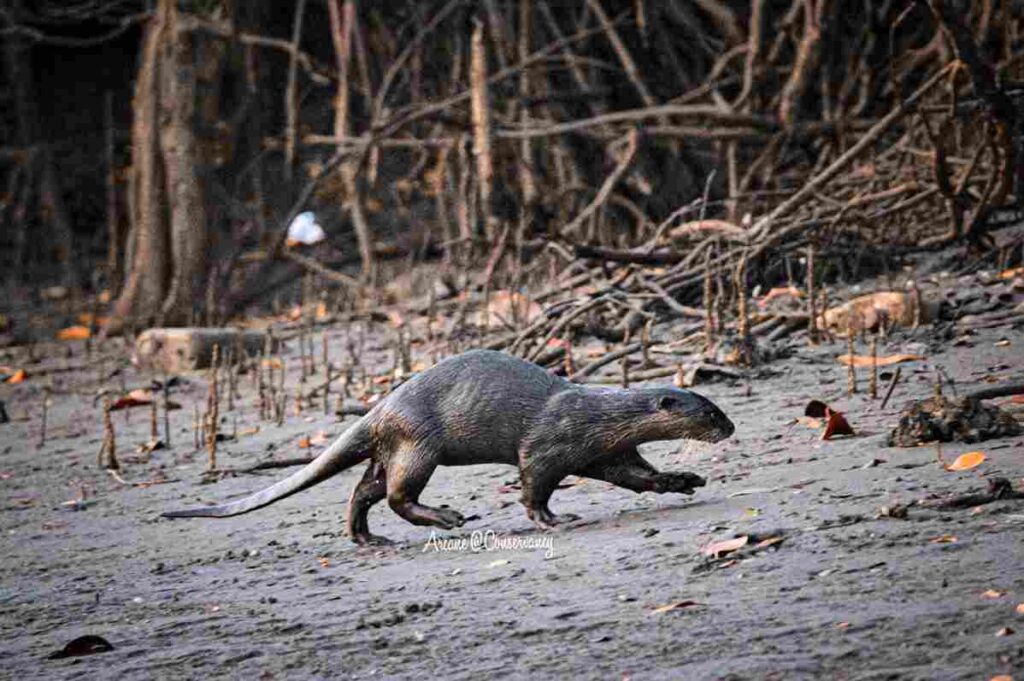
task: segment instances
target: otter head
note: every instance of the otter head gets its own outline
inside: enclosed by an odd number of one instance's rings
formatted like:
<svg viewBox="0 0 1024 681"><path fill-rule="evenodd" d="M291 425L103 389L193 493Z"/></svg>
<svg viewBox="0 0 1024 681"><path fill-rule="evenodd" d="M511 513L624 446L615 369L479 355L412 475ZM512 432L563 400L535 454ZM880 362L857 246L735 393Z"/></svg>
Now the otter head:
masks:
<svg viewBox="0 0 1024 681"><path fill-rule="evenodd" d="M653 413L652 423L666 439L686 439L699 440L714 443L731 436L735 429L734 424L714 403L700 395L691 391L674 388L658 388L647 391Z"/></svg>

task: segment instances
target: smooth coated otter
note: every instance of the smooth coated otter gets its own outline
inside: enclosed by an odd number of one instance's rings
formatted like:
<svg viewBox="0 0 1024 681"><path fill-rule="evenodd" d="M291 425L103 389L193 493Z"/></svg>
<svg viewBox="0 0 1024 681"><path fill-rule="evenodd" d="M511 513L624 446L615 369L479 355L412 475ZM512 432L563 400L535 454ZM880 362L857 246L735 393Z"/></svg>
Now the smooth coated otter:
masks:
<svg viewBox="0 0 1024 681"><path fill-rule="evenodd" d="M554 376L536 365L499 352L480 350L454 356L411 378L379 403L305 468L269 487L246 498L226 504L164 513L165 517L224 517L246 513L290 496L370 458L370 464L350 497L347 525L349 536L359 544L387 541L368 532L368 509L386 497L392 510L411 523L452 529L466 522L461 514L451 509L420 505L419 497L436 466L499 463L519 466L523 504L531 520L542 529L577 518L571 515L555 516L547 504L558 483L570 474L603 480L637 492L674 492L691 494L706 481L696 474L660 472L638 454L637 446L648 442L690 438L714 443L731 435L735 426L712 402L692 392L673 388L620 389L585 387Z"/></svg>

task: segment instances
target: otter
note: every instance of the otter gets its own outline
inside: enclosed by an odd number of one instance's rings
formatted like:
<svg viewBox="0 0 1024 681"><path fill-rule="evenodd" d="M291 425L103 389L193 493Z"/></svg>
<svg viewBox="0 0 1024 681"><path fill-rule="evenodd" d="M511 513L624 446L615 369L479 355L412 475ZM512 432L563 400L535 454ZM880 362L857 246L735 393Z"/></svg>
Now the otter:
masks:
<svg viewBox="0 0 1024 681"><path fill-rule="evenodd" d="M419 497L436 467L496 463L519 467L522 491L521 502L533 523L544 530L579 518L573 514L553 515L547 504L558 483L570 474L605 481L636 492L691 494L706 481L697 474L661 472L639 455L637 446L654 440L693 439L716 443L735 432L730 419L709 400L688 390L657 387L630 389L587 387L567 381L534 364L497 351L475 350L447 359L408 380L380 402L303 469L261 491L232 503L163 513L164 517L226 517L250 512L308 488L366 460L371 462L350 497L346 532L358 544L387 543L387 539L370 534L366 517L371 507L385 498L393 511L410 523L452 529L463 525L466 519L455 510L421 505Z"/></svg>

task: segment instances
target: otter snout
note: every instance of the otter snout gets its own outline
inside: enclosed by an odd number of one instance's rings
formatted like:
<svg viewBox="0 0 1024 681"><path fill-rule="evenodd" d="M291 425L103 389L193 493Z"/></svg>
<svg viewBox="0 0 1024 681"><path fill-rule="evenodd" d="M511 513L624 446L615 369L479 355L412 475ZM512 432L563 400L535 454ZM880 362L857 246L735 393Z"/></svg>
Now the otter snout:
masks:
<svg viewBox="0 0 1024 681"><path fill-rule="evenodd" d="M676 418L675 428L683 430L677 434L686 438L714 443L730 437L735 431L735 427L731 420L710 400L692 391L672 388L657 390L657 405L659 410L672 415Z"/></svg>
<svg viewBox="0 0 1024 681"><path fill-rule="evenodd" d="M707 403L709 408L706 413L706 417L710 424L708 434L707 441L714 443L723 440L731 436L735 431L735 426L731 420L715 405L709 401Z"/></svg>
<svg viewBox="0 0 1024 681"><path fill-rule="evenodd" d="M725 413L712 402L703 396L691 392L690 394L695 401L694 408L691 412L691 421L699 431L695 438L711 443L715 443L730 437L735 431L735 426Z"/></svg>

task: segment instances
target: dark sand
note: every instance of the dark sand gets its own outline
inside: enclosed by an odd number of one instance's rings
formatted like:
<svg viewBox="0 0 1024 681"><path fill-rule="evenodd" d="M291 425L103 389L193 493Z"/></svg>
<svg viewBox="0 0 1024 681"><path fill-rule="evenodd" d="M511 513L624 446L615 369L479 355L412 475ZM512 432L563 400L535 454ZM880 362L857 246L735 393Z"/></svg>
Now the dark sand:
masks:
<svg viewBox="0 0 1024 681"><path fill-rule="evenodd" d="M552 508L584 516L575 527L549 534L535 532L517 502L514 469L489 466L441 470L426 489L425 502L449 505L477 518L460 531L434 535L470 539L476 530L530 542L551 541L551 550L433 551L430 529L408 525L381 503L370 515L372 529L399 542L392 548L357 548L342 533L345 504L359 468L262 511L231 519L164 520L160 511L232 498L260 489L296 468L199 484L206 454L192 453L191 405L205 401L205 377L197 375L173 397L186 407L173 413L174 449L154 452L151 463L125 463L122 475L129 481L149 480L161 469L177 482L142 488L122 486L94 466L101 435L94 369L57 374L47 445L37 448L42 379L0 389L14 422L0 426L0 575L0 678L470 678L486 677L980 679L1008 673L1024 680L1024 617L1014 610L1024 599L1024 502L996 502L971 510L941 512L912 508L906 521L875 517L882 506L985 487L981 476L1003 475L1019 485L1024 474L1024 437L942 447L946 459L980 448L989 459L975 471L951 474L936 463L936 448L886 449L884 439L904 401L930 395L936 365L945 368L961 392L989 385L984 378L1024 380L1024 333L1005 327L980 332L967 348L946 345L923 362L902 365L905 380L884 412L864 394L846 397L846 370L833 359L846 345L833 344L769 365L775 375L746 384L715 384L697 389L720 405L738 425L735 437L717 446L652 446L649 457L660 468L697 471L710 481L695 497L638 495L591 480L556 493ZM319 410L294 417L290 400L287 422L221 445L221 465L241 468L269 457L300 457L299 436L345 428ZM858 436L822 443L818 431L792 422L810 398L823 399L847 414ZM699 547L738 533L786 538L773 548L707 565ZM111 652L70 660L45 660L46 655L83 633L104 636L117 648ZM122 457L149 435L147 408L114 418ZM238 429L255 425L253 390L244 379ZM701 604L658 614L652 609L683 599ZM82 484L91 492L81 509L67 505ZM389 366L391 354L383 348L372 360ZM129 388L149 378L128 370ZM71 364L83 361L81 344L75 344ZM291 361L290 390L295 390L297 361ZM234 416L222 407L229 433ZM901 351L898 339L882 352ZM944 534L956 543L932 543ZM37 370L66 360L46 360Z"/></svg>

